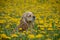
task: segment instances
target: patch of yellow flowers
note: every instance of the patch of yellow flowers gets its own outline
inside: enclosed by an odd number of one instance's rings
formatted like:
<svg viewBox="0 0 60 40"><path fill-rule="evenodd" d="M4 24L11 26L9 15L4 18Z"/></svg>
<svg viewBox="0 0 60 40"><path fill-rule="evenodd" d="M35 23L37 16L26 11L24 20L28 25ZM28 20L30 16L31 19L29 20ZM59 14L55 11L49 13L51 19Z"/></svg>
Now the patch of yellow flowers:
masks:
<svg viewBox="0 0 60 40"><path fill-rule="evenodd" d="M33 35L35 34L30 34L29 33L28 38L32 39L35 38L40 38L44 36L41 34Z"/></svg>
<svg viewBox="0 0 60 40"><path fill-rule="evenodd" d="M38 34L37 33L36 38L40 38L44 36L42 34Z"/></svg>
<svg viewBox="0 0 60 40"><path fill-rule="evenodd" d="M11 37L18 37L18 35L16 34L12 34Z"/></svg>
<svg viewBox="0 0 60 40"><path fill-rule="evenodd" d="M1 38L5 38L10 39L12 38L10 37L5 34L0 34Z"/></svg>
<svg viewBox="0 0 60 40"><path fill-rule="evenodd" d="M31 38L35 38L34 34L30 34L29 33L28 38L33 39Z"/></svg>
<svg viewBox="0 0 60 40"><path fill-rule="evenodd" d="M5 0L2 0L0 2L1 3L1 7L0 7L0 24L1 26L0 26L1 34L0 34L0 38L7 38L7 39L11 39L11 38L17 38L19 35L25 35L20 37L21 37L27 36L29 39L34 39L34 38L42 38L44 36L43 34L50 33L47 30L52 31L51 33L54 32L54 31L51 30L58 30L57 32L58 32L58 33L57 33L56 34L54 33L54 35L53 36L58 36L59 34L58 34L60 29L60 13L59 12L60 12L60 9L59 9L60 7L59 6L60 6L60 0L26 0L24 1L24 0L13 0L11 1L11 0L7 0L5 1ZM23 33L17 32L17 34L14 33L14 34L11 34L10 37L8 35L4 34L6 32L6 30L9 30L9 31L7 31L9 35L9 32L15 28L16 25L18 26L20 24L21 17L23 13L24 13L25 11L32 11L36 17L35 23L38 25L36 27L39 28L39 30L37 29L36 31L35 29L33 30L35 33L31 33L31 31L27 31L28 32L24 31ZM46 40L52 40L52 38L46 38ZM19 28L19 30L22 30L22 28ZM50 37L50 34L49 35L47 35L48 37ZM52 24L54 22L54 25L52 26ZM35 33L39 33L35 35ZM56 29L54 29L56 27ZM41 31L42 29L43 31ZM43 33L43 34L40 34ZM60 40L60 37L59 40ZM15 24L17 24L15 25ZM40 31L38 32L38 31ZM42 32L40 33L40 32ZM17 34L19 34L17 35ZM47 36L45 35L45 36ZM14 25L13 25L14 24ZM46 29L46 30L45 30ZM21 38L22 39L22 38Z"/></svg>

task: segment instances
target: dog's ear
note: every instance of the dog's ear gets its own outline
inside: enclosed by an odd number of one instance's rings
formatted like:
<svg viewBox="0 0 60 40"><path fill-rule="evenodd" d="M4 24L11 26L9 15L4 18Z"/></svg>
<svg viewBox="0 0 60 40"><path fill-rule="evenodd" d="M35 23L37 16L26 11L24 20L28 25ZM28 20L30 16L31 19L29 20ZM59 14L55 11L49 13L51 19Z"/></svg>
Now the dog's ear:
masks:
<svg viewBox="0 0 60 40"><path fill-rule="evenodd" d="M26 14L25 12L22 16L22 17L21 21L24 22L26 22Z"/></svg>

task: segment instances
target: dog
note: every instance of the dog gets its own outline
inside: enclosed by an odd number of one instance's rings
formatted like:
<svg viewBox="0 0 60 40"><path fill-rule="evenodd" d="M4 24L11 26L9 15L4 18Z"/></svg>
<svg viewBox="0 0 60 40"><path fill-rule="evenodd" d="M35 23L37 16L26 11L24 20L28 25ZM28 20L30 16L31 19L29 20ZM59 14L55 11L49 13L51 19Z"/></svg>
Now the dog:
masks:
<svg viewBox="0 0 60 40"><path fill-rule="evenodd" d="M25 31L27 31L29 29L32 31L31 29L35 27L34 26L35 17L32 12L26 12L22 15L22 19L21 17L20 23L17 28L14 29L19 31L18 32ZM19 30L19 29L20 29L21 30Z"/></svg>

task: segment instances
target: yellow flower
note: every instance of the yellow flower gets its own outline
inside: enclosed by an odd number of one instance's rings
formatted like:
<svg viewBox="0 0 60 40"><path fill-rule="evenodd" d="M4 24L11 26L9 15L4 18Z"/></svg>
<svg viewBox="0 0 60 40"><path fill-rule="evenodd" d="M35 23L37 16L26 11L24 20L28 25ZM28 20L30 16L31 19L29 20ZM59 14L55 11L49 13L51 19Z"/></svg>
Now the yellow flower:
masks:
<svg viewBox="0 0 60 40"><path fill-rule="evenodd" d="M41 28L46 26L43 25L38 25L38 27L40 27Z"/></svg>
<svg viewBox="0 0 60 40"><path fill-rule="evenodd" d="M23 33L26 33L26 31L23 31Z"/></svg>
<svg viewBox="0 0 60 40"><path fill-rule="evenodd" d="M50 24L47 26L52 27L52 23L48 23Z"/></svg>
<svg viewBox="0 0 60 40"><path fill-rule="evenodd" d="M1 37L6 38L7 37L6 34L1 34Z"/></svg>
<svg viewBox="0 0 60 40"><path fill-rule="evenodd" d="M19 28L19 30L22 30L22 28Z"/></svg>
<svg viewBox="0 0 60 40"><path fill-rule="evenodd" d="M58 23L59 20L57 19L55 19L55 23Z"/></svg>
<svg viewBox="0 0 60 40"><path fill-rule="evenodd" d="M37 37L35 38L40 38L44 35L41 34L39 34L35 36Z"/></svg>
<svg viewBox="0 0 60 40"><path fill-rule="evenodd" d="M9 26L8 24L6 27L7 29L11 27Z"/></svg>
<svg viewBox="0 0 60 40"><path fill-rule="evenodd" d="M40 20L39 22L40 24L44 24L44 20Z"/></svg>
<svg viewBox="0 0 60 40"><path fill-rule="evenodd" d="M34 34L29 34L28 37L29 38L31 39L35 37Z"/></svg>
<svg viewBox="0 0 60 40"><path fill-rule="evenodd" d="M42 30L46 29L42 27L43 28L39 28Z"/></svg>
<svg viewBox="0 0 60 40"><path fill-rule="evenodd" d="M1 36L1 38L5 38L12 39L9 37L5 34L0 34Z"/></svg>
<svg viewBox="0 0 60 40"><path fill-rule="evenodd" d="M10 20L14 22L15 22L19 21L15 18L11 18Z"/></svg>
<svg viewBox="0 0 60 40"><path fill-rule="evenodd" d="M44 34L46 34L46 32L44 31L40 31Z"/></svg>
<svg viewBox="0 0 60 40"><path fill-rule="evenodd" d="M22 33L22 35L25 35L25 33Z"/></svg>
<svg viewBox="0 0 60 40"><path fill-rule="evenodd" d="M12 34L11 37L18 37L18 35L16 34Z"/></svg>
<svg viewBox="0 0 60 40"><path fill-rule="evenodd" d="M0 20L0 23L5 23L7 21L3 20Z"/></svg>
<svg viewBox="0 0 60 40"><path fill-rule="evenodd" d="M35 20L36 24L38 24L38 20Z"/></svg>
<svg viewBox="0 0 60 40"><path fill-rule="evenodd" d="M45 22L44 27L49 27L49 25L50 24L46 23Z"/></svg>
<svg viewBox="0 0 60 40"><path fill-rule="evenodd" d="M26 34L30 34L32 32L28 31L27 30Z"/></svg>
<svg viewBox="0 0 60 40"><path fill-rule="evenodd" d="M53 30L53 28L48 28L48 30Z"/></svg>

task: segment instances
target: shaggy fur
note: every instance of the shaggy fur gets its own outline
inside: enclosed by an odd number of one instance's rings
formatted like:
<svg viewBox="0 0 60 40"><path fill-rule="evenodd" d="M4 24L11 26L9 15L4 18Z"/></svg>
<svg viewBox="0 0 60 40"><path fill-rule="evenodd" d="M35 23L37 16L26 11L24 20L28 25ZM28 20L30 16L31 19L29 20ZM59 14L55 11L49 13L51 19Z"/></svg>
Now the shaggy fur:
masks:
<svg viewBox="0 0 60 40"><path fill-rule="evenodd" d="M20 23L17 28L14 29L20 31L18 32L23 31L27 31L29 27L31 30L34 26L34 23L35 17L32 12L25 12L22 16L22 20L21 18ZM19 30L17 29L22 28L22 30Z"/></svg>

